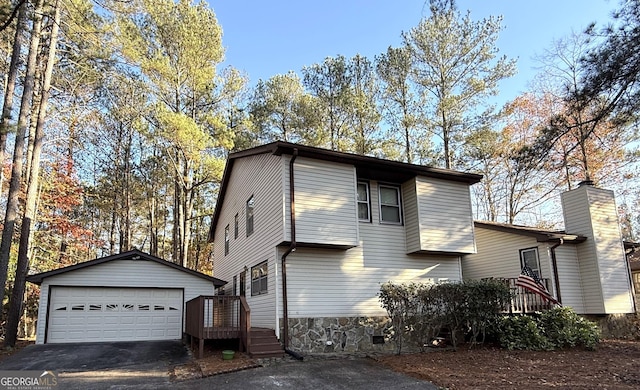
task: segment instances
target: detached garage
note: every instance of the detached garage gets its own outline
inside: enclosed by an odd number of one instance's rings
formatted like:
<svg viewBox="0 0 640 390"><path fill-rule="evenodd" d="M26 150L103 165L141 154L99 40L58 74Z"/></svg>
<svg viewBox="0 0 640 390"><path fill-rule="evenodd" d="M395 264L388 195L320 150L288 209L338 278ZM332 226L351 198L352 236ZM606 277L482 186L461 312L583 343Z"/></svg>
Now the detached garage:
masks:
<svg viewBox="0 0 640 390"><path fill-rule="evenodd" d="M27 280L41 286L36 343L56 343L118 341L165 340L181 339L184 328L184 312L185 302L200 295L213 295L215 290L226 282L136 250L89 261L52 271L29 276Z"/></svg>

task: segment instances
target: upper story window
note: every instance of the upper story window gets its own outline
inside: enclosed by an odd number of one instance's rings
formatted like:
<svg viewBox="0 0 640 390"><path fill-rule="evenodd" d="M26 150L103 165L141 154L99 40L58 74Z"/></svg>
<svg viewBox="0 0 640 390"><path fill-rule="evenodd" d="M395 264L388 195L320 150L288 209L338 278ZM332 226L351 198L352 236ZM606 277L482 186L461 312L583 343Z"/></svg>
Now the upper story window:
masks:
<svg viewBox="0 0 640 390"><path fill-rule="evenodd" d="M253 195L247 200L246 205L246 234L248 238L254 231L254 197Z"/></svg>
<svg viewBox="0 0 640 390"><path fill-rule="evenodd" d="M358 219L361 221L369 222L371 221L369 189L369 184L366 182L357 182L357 193L358 215Z"/></svg>
<svg viewBox="0 0 640 390"><path fill-rule="evenodd" d="M538 251L536 247L530 248L520 250L520 255L521 267L524 268L525 266L530 268L540 279L541 277L541 269L539 260Z"/></svg>
<svg viewBox="0 0 640 390"><path fill-rule="evenodd" d="M229 251L230 240L229 229L229 225L226 225L224 233L224 249L225 255L228 255Z"/></svg>
<svg viewBox="0 0 640 390"><path fill-rule="evenodd" d="M380 221L384 223L398 224L402 224L401 215L400 191L399 187L386 185L379 185L380 216Z"/></svg>
<svg viewBox="0 0 640 390"><path fill-rule="evenodd" d="M267 261L251 268L251 296L265 294L268 292L267 275L268 277L268 265Z"/></svg>
<svg viewBox="0 0 640 390"><path fill-rule="evenodd" d="M239 216L236 212L234 219L234 239L237 239L239 234Z"/></svg>

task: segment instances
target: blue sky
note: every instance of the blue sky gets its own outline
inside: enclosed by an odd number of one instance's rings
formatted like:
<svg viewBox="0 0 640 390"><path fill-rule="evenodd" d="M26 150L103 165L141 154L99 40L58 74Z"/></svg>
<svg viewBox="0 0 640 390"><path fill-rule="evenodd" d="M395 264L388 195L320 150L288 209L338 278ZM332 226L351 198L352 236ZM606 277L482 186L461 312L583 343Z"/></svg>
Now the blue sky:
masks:
<svg viewBox="0 0 640 390"><path fill-rule="evenodd" d="M417 25L423 15L428 15L428 7L423 0L325 0L321 1L287 0L255 1L243 0L209 0L223 30L223 44L226 48L225 63L246 72L252 83L292 70L299 73L303 66L321 62L326 57L340 54L349 57L359 53L370 58L385 51L388 46L399 46L401 33ZM492 15L502 15L504 28L497 43L501 53L518 60L518 75L501 83L498 103L503 104L527 89L527 84L537 72L532 58L548 47L552 41L568 35L573 31L582 31L592 20L604 25L609 21L611 11L618 7L618 2L609 0L544 0L530 1L502 0L457 0L458 8L463 11L470 10L474 21Z"/></svg>

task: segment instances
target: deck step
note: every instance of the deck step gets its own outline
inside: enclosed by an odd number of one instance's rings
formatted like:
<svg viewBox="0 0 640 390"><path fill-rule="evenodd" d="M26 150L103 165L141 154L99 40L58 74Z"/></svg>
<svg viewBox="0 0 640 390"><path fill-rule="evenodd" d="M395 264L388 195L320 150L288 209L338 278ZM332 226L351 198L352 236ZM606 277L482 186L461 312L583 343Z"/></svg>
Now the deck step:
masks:
<svg viewBox="0 0 640 390"><path fill-rule="evenodd" d="M285 353L275 334L275 331L271 329L261 328L251 328L250 334L251 340L251 351L250 355L255 358L280 357L284 357Z"/></svg>

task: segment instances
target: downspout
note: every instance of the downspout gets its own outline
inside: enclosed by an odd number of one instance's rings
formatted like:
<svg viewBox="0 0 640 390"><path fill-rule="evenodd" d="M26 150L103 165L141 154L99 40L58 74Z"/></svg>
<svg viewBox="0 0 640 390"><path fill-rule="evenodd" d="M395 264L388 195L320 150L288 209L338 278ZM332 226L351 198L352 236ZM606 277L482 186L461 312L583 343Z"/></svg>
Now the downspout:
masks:
<svg viewBox="0 0 640 390"><path fill-rule="evenodd" d="M287 293L286 270L286 260L287 256L296 250L295 214L294 183L294 163L298 155L298 149L294 147L292 156L289 163L289 185L290 207L290 245L286 252L281 257L282 300L283 312L283 320L284 324L283 329L283 342L284 348L287 353L290 353L288 349L289 340L288 317L288 304Z"/></svg>
<svg viewBox="0 0 640 390"><path fill-rule="evenodd" d="M556 298L559 303L562 304L559 280L558 276L557 261L555 249L563 244L563 240L564 239L560 238L558 243L554 244L550 249L551 260L552 264L554 280L554 283L556 291Z"/></svg>

